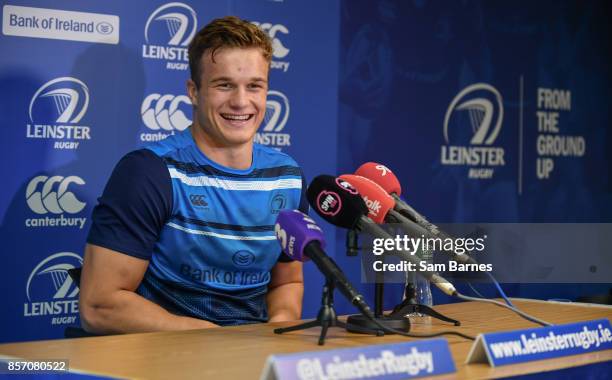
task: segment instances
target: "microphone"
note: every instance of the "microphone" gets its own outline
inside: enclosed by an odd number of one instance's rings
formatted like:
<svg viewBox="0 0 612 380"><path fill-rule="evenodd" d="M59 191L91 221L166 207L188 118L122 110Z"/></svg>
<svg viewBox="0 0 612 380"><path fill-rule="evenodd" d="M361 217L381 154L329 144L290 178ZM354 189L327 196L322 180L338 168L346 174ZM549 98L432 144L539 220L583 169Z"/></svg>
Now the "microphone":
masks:
<svg viewBox="0 0 612 380"><path fill-rule="evenodd" d="M400 198L401 192L401 186L398 179L390 169L384 165L372 162L363 163L354 174L367 178L380 186L384 192L394 199L395 203L393 209L398 213L406 217L411 221L420 227L422 234L428 237L444 239L452 239L452 237L441 230L434 224L430 223L427 219ZM478 264L472 257L465 253L457 253L453 251L447 251L453 255L455 259L464 263L467 263ZM402 226L407 221L404 219Z"/></svg>
<svg viewBox="0 0 612 380"><path fill-rule="evenodd" d="M374 314L364 300L363 296L356 291L337 264L323 250L325 244L322 231L315 221L305 214L297 210L280 210L275 226L275 233L283 251L294 260L304 262L311 259L323 274L327 277L333 279L340 292L368 318L374 318Z"/></svg>
<svg viewBox="0 0 612 380"><path fill-rule="evenodd" d="M401 185L398 179L390 169L384 165L372 162L368 162L361 165L355 172L355 174L369 179L376 183L395 200L395 210L404 214L409 218L426 229L432 234L437 236L440 232L437 226L430 223L420 214L400 198L401 192Z"/></svg>
<svg viewBox="0 0 612 380"><path fill-rule="evenodd" d="M389 223L398 223L407 233L418 236L424 235L428 235L428 232L420 226L417 225L400 213L394 210L395 200L380 186L375 182L367 178L357 175L345 174L338 177L349 183L358 190L368 209L368 217L373 220L376 224Z"/></svg>
<svg viewBox="0 0 612 380"><path fill-rule="evenodd" d="M313 179L307 190L307 197L310 204L317 213L328 222L339 227L364 231L375 237L394 240L391 236L366 216L370 211L356 188L347 181L342 179L327 175L319 175ZM419 272L433 283L446 294L452 296L456 295L456 290L453 285L437 273L427 270ZM377 217L381 215L382 221L391 209L392 205L377 193L375 199L379 200L380 209L377 210ZM412 256L402 251L393 251L396 255L418 267L418 261ZM382 195L387 195L383 190Z"/></svg>

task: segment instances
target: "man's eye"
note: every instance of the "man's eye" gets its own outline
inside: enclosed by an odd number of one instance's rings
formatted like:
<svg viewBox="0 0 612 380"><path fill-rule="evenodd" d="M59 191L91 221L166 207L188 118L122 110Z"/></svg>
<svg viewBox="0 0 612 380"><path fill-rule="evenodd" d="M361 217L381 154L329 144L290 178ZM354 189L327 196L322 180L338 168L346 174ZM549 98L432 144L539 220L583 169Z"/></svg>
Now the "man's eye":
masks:
<svg viewBox="0 0 612 380"><path fill-rule="evenodd" d="M259 84L251 84L247 87L250 89L259 89L263 88L263 85Z"/></svg>
<svg viewBox="0 0 612 380"><path fill-rule="evenodd" d="M232 85L229 83L221 83L216 86L219 88L224 89L228 89L232 88Z"/></svg>

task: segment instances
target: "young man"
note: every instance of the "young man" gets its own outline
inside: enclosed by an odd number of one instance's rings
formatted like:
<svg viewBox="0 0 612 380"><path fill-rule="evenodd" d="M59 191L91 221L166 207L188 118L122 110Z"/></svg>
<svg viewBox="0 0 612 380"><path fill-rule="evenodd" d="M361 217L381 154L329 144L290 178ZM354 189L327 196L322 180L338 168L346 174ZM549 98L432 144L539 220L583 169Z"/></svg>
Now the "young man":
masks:
<svg viewBox="0 0 612 380"><path fill-rule="evenodd" d="M297 164L287 155L253 143L254 136L264 117L272 48L268 36L255 26L236 17L226 17L213 21L197 33L189 47L191 78L186 85L193 104L193 123L190 128L144 149L129 153L118 163L93 213L93 223L86 247L81 281L80 302L81 321L85 330L95 333L114 333L190 329L257 322L300 319L303 288L302 266L281 253L272 228L280 208L307 210L303 176Z"/></svg>

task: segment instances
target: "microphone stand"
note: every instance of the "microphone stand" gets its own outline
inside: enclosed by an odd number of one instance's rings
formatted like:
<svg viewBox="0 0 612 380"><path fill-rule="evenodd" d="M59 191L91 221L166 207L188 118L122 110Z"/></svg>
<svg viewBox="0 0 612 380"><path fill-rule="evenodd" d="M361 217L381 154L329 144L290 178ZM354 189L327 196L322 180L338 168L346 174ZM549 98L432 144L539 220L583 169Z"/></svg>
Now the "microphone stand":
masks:
<svg viewBox="0 0 612 380"><path fill-rule="evenodd" d="M420 314L427 315L440 320L452 323L456 326L460 326L461 325L460 321L447 317L426 305L418 304L416 301L416 289L415 284L411 282L406 287L406 297L400 304L396 305L389 315L390 316L402 317L408 314L418 313Z"/></svg>
<svg viewBox="0 0 612 380"><path fill-rule="evenodd" d="M410 320L404 316L408 314L417 313L430 316L440 320L452 323L456 326L460 326L460 322L445 316L428 306L416 303L416 289L414 283L408 283L406 291L406 298L401 303L394 307L391 313L384 315L383 311L384 287L383 275L379 272L376 273L375 290L374 311L376 319L385 325L391 328L408 332L410 329ZM373 322L359 314L348 316L347 323L347 330L353 332L362 332L364 330L370 333L382 332ZM347 251L347 256L356 256L359 250L358 243L358 232L354 230L348 230L346 243ZM379 258L384 261L384 255Z"/></svg>
<svg viewBox="0 0 612 380"><path fill-rule="evenodd" d="M325 284L322 291L322 297L321 306L315 320L303 323L298 325L282 328L278 328L274 329L274 333L281 334L288 332L306 329L319 326L321 327L321 331L318 342L318 345L324 345L327 332L330 327L340 327L348 330L346 323L338 320L336 312L333 305L333 295L335 287L335 280L329 276L325 276ZM383 332L368 330L357 327L356 326L354 331L356 331L367 334L374 334L378 336L383 335Z"/></svg>

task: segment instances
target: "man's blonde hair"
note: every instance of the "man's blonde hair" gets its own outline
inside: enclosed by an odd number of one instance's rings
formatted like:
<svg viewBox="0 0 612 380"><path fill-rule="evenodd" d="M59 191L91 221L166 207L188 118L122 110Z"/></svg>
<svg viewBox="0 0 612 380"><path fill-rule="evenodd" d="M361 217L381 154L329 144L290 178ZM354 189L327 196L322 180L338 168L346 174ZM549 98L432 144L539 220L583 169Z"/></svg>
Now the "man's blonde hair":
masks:
<svg viewBox="0 0 612 380"><path fill-rule="evenodd" d="M266 33L257 26L247 21L234 16L226 16L226 17L215 19L200 30L194 37L188 47L189 62L191 78L199 89L200 85L201 69L201 58L209 49L211 53L211 58L214 63L214 54L218 49L225 48L257 48L261 49L263 57L270 63L272 58L272 45L270 39Z"/></svg>

